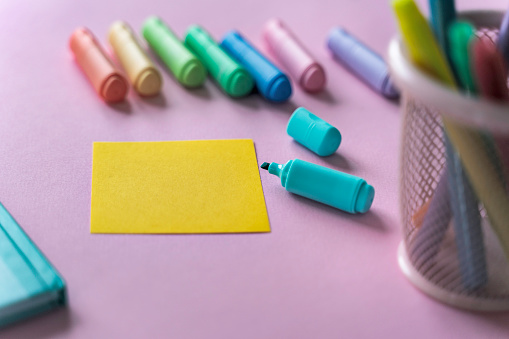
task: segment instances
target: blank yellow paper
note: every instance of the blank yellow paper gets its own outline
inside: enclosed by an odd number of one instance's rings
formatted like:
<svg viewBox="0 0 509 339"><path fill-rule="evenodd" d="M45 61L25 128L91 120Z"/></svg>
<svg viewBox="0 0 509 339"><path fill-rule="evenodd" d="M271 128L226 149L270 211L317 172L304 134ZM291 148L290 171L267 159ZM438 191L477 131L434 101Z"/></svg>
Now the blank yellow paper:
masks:
<svg viewBox="0 0 509 339"><path fill-rule="evenodd" d="M216 140L153 142L95 142L93 149L92 198L91 207L91 233L225 233L248 232L270 232L270 228L259 173L253 140L248 139Z"/></svg>

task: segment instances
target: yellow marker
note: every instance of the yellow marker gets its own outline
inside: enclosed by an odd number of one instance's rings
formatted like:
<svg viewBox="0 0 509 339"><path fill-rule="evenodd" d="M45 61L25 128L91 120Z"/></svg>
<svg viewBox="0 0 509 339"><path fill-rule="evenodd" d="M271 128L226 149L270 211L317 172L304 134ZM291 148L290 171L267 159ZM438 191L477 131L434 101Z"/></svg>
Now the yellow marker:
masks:
<svg viewBox="0 0 509 339"><path fill-rule="evenodd" d="M447 63L446 58L435 39L434 35L426 19L422 14L413 0L393 0L392 4L397 17L402 35L406 46L412 60L418 67L434 77L438 80L443 82L448 86L456 88L454 76Z"/></svg>
<svg viewBox="0 0 509 339"><path fill-rule="evenodd" d="M509 259L509 200L505 193L504 186L500 180L495 168L491 164L489 156L485 151L480 134L470 129L459 126L443 116L444 127L453 145L461 156L461 160L478 197L485 207L492 226L499 239L507 258ZM392 5L398 20L403 39L413 62L421 69L453 89L457 88L453 75L427 21L413 0L393 0Z"/></svg>
<svg viewBox="0 0 509 339"><path fill-rule="evenodd" d="M135 90L142 96L151 96L159 93L162 86L162 79L159 72L150 59L140 46L131 28L125 22L117 21L110 27L108 39L118 59L126 71L127 75Z"/></svg>

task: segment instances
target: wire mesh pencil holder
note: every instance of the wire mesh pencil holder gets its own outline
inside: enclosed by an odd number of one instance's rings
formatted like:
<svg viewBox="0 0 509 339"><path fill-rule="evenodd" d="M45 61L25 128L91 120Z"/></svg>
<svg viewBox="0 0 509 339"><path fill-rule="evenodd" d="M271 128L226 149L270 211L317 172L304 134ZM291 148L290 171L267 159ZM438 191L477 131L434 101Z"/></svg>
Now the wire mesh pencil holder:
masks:
<svg viewBox="0 0 509 339"><path fill-rule="evenodd" d="M428 295L447 304L466 309L482 311L509 311L509 106L468 96L464 93L447 88L416 68L408 58L405 48L399 38L393 38L389 48L389 63L393 79L401 90L403 116L400 184L400 201L403 230L403 239L398 251L398 261L403 272L412 283ZM467 20L476 26L478 35L489 35L495 42L504 13L495 11L470 11L460 13L460 18Z"/></svg>

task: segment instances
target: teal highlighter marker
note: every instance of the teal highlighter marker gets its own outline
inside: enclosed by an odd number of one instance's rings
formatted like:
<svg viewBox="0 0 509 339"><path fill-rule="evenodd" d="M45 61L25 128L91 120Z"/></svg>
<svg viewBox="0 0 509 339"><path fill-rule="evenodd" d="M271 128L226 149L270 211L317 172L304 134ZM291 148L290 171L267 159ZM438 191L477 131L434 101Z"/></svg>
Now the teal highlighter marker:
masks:
<svg viewBox="0 0 509 339"><path fill-rule="evenodd" d="M439 44L442 48L445 53L450 66L452 65L451 56L449 53L449 39L448 30L450 26L456 19L456 15L455 0L429 0L429 3L431 22L432 27Z"/></svg>
<svg viewBox="0 0 509 339"><path fill-rule="evenodd" d="M280 177L282 186L289 192L305 197L353 214L364 213L370 209L373 201L375 192L374 188L363 179L352 175L321 166L298 159L290 160L285 164L271 163L264 162L261 166L261 168L269 171L269 173Z"/></svg>

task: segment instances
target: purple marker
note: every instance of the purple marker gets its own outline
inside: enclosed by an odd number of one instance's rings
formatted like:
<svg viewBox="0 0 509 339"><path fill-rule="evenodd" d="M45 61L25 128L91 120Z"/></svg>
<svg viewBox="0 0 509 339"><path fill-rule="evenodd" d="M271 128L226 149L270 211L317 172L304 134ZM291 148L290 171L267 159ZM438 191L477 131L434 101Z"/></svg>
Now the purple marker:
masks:
<svg viewBox="0 0 509 339"><path fill-rule="evenodd" d="M506 65L509 69L509 11L507 11L504 17L500 28L498 37L497 44L498 49L502 55Z"/></svg>
<svg viewBox="0 0 509 339"><path fill-rule="evenodd" d="M331 30L328 37L327 45L334 57L348 68L358 77L379 93L390 99L395 99L399 98L399 92L394 86L390 78L387 65L380 55L377 54L364 44L352 36L342 28L337 27Z"/></svg>

